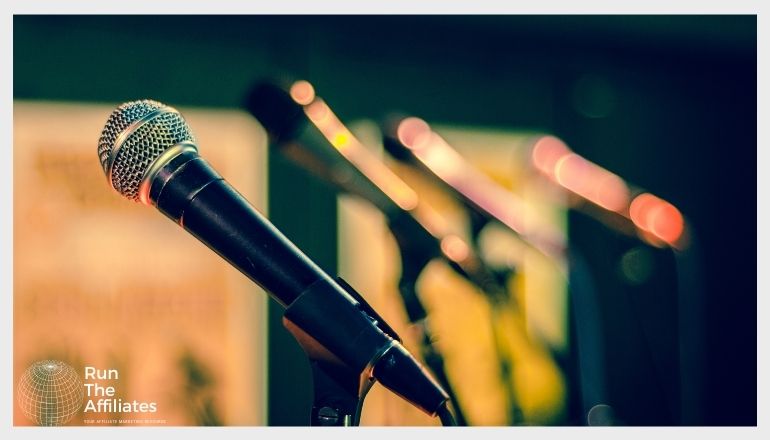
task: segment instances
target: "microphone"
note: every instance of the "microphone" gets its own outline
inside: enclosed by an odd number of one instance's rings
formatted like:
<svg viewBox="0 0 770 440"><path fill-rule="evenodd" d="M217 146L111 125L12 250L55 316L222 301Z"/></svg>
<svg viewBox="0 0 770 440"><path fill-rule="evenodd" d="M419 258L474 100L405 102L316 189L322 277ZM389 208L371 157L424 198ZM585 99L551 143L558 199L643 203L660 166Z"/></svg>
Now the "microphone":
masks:
<svg viewBox="0 0 770 440"><path fill-rule="evenodd" d="M352 371L366 374L433 417L444 410L448 396L396 339L395 334L357 292L343 282L334 280L324 272L232 187L199 155L194 136L183 117L176 109L151 99L124 103L109 116L98 143L98 156L109 183L116 191L131 200L155 207L264 289L287 310L285 316L289 323L299 328L308 341L334 364L341 363Z"/></svg>

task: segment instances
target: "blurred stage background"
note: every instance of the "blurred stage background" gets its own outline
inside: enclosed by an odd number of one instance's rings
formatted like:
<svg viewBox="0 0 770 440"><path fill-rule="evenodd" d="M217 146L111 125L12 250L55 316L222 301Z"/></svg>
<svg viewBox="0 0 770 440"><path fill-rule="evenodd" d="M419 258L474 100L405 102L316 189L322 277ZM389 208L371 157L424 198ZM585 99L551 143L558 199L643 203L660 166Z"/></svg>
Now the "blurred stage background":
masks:
<svg viewBox="0 0 770 440"><path fill-rule="evenodd" d="M385 158L376 122L392 111L422 117L479 169L535 206L537 222L549 225L575 254L566 275L525 252L516 256L517 276L510 281L523 314L504 319L512 366L512 394L520 411L514 423L542 425L756 425L756 19L752 16L293 16L14 16L14 385L31 362L53 356L77 367L95 363L127 372L124 392L163 402L169 425L307 425L311 394L309 370L303 353L281 324L282 309L200 244L153 210L123 200L104 181L95 152L99 134L112 108L125 101L150 97L181 109L198 137L201 154L265 213L292 240L329 273L343 275L405 338L407 347L418 352L396 292L400 254L380 214L365 202L336 194L268 147L263 129L242 108L247 91L258 78L290 75L307 81L366 145ZM418 283L462 406L472 425L511 424L504 409L507 392L496 373L487 302L441 262L427 267ZM688 221L688 241L681 253L605 226L556 189L532 166L532 145L543 134L558 136L576 153L675 205ZM375 388L364 406L363 425L433 425L438 424L381 388ZM462 232L468 223L458 205L403 166L388 159L389 165ZM516 240L492 228L486 241L516 249ZM14 424L29 424L15 405Z"/></svg>

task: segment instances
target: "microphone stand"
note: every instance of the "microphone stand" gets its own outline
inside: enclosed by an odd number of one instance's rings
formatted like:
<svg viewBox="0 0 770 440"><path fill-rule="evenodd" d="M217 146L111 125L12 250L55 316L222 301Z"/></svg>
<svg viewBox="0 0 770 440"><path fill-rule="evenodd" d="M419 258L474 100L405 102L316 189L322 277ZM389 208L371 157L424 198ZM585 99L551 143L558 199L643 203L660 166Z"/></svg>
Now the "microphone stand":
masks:
<svg viewBox="0 0 770 440"><path fill-rule="evenodd" d="M325 310L333 314L333 310L329 311L328 307L335 304L327 300L327 294L337 295L325 283L314 283L288 306L284 314L283 324L307 354L311 368L313 383L313 401L310 418L310 426L358 426L365 397L375 382L375 378L371 374L373 365L367 365L362 371L354 371L336 357L316 339L312 337L308 329L311 324L308 317L313 317L317 310ZM341 278L337 278L337 283L359 303L362 309L382 331L395 340L401 342L400 338L396 333L376 312L357 291Z"/></svg>

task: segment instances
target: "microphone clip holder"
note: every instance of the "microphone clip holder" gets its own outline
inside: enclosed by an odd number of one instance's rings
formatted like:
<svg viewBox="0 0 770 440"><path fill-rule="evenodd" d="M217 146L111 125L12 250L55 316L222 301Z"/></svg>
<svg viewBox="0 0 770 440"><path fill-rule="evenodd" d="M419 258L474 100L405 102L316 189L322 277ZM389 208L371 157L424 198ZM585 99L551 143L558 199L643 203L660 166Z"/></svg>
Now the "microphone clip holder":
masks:
<svg viewBox="0 0 770 440"><path fill-rule="evenodd" d="M310 362L313 384L313 402L311 412L310 426L358 426L364 399L376 380L372 375L372 365L366 365L363 369L352 368L337 357L311 334L308 328L306 317L315 315L318 310L326 309L332 315L328 319L334 319L335 312L328 309L336 303L329 301L329 284L319 282L312 285L288 306L284 314L283 324L295 338L306 353ZM400 342L398 335L354 289L340 277L335 282L356 300L361 311L374 321L377 327L393 339ZM341 314L348 313L340 309Z"/></svg>

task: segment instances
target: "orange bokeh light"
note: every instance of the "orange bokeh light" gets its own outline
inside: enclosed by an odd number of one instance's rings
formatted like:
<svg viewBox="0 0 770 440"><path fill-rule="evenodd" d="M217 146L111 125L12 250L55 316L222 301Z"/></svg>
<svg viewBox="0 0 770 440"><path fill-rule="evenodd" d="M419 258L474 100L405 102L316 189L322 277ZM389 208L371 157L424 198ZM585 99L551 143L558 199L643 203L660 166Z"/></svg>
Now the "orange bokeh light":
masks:
<svg viewBox="0 0 770 440"><path fill-rule="evenodd" d="M310 104L314 100L315 96L315 92L313 87L308 81L300 80L293 83L290 89L290 95L294 101L301 105L305 105Z"/></svg>
<svg viewBox="0 0 770 440"><path fill-rule="evenodd" d="M637 227L670 244L674 244L678 242L682 236L684 229L684 220L682 215L676 207L662 199L648 193L644 193L637 196L632 202L629 210L631 219Z"/></svg>
<svg viewBox="0 0 770 440"><path fill-rule="evenodd" d="M651 208L655 206L657 197L654 196L648 193L643 193L634 198L630 205L629 212L632 221L640 228L647 230L647 218Z"/></svg>
<svg viewBox="0 0 770 440"><path fill-rule="evenodd" d="M557 160L553 168L554 177L559 184L590 201L608 210L622 212L628 204L629 196L629 191L627 186L621 178L574 153L568 153Z"/></svg>
<svg viewBox="0 0 770 440"><path fill-rule="evenodd" d="M605 172L602 176L597 178L596 182L593 189L594 190L593 201L603 208L617 212L623 211L628 205L630 194L627 186L621 178L609 172Z"/></svg>
<svg viewBox="0 0 770 440"><path fill-rule="evenodd" d="M320 99L316 99L311 104L304 106L305 112L308 117L314 124L318 125L322 125L327 124L330 116L330 110L328 106Z"/></svg>

